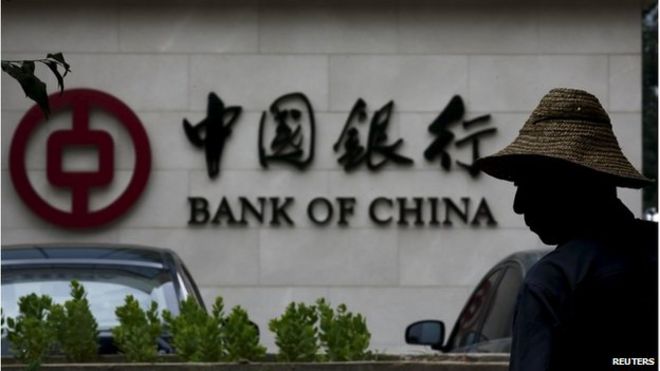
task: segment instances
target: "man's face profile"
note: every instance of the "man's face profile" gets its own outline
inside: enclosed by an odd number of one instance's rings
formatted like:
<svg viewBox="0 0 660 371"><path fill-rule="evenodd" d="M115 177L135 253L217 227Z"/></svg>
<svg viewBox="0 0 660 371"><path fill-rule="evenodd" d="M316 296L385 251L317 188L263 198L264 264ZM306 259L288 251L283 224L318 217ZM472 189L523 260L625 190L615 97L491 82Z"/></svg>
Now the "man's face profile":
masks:
<svg viewBox="0 0 660 371"><path fill-rule="evenodd" d="M513 207L514 212L524 217L525 224L546 244L551 245L560 244L576 236L585 226L596 218L600 205L605 201L607 192L616 192L615 188L604 185L590 175L576 171L540 165L536 168L517 177L514 183L516 190Z"/></svg>
<svg viewBox="0 0 660 371"><path fill-rule="evenodd" d="M514 212L524 217L525 224L529 227L532 232L536 233L545 244L551 245L560 243L562 239L562 235L567 226L563 225L563 214L570 213L570 204L568 208L564 205L565 201L562 197L557 197L560 192L556 189L553 189L536 176L524 179L520 179L515 182L516 190L513 207Z"/></svg>

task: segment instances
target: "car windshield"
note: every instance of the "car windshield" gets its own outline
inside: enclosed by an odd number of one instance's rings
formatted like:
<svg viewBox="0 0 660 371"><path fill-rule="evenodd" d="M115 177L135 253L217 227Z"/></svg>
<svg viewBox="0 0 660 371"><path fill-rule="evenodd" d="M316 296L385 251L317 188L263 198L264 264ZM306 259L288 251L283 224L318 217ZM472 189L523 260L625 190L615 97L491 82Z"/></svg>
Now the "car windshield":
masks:
<svg viewBox="0 0 660 371"><path fill-rule="evenodd" d="M62 303L70 299L70 281L74 279L79 281L85 288L91 311L97 320L100 330L106 330L118 325L114 308L123 305L126 295L133 295L143 308L147 309L152 301L158 303L159 312L168 308L174 315L178 314L178 303L171 275L165 270L151 267L109 266L96 265L92 266L69 266L63 267L50 265L37 267L15 266L2 266L2 307L6 317L16 317L18 313L18 301L20 297L33 293L49 295L55 303Z"/></svg>

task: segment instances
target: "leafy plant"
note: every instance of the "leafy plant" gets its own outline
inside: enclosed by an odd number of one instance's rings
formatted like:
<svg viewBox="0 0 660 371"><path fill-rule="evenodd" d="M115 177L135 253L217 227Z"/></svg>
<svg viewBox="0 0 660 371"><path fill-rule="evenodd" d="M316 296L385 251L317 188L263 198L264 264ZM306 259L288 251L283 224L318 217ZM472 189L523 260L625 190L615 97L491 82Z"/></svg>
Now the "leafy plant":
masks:
<svg viewBox="0 0 660 371"><path fill-rule="evenodd" d="M316 360L319 347L316 325L317 319L317 312L314 306L307 306L303 303L291 303L279 318L273 319L269 322L269 328L275 335L275 342L279 349L278 359L282 361L292 362L309 361Z"/></svg>
<svg viewBox="0 0 660 371"><path fill-rule="evenodd" d="M4 315L4 311L1 307L0 310L0 336L4 337L6 334L7 330L5 325L6 321L6 319Z"/></svg>
<svg viewBox="0 0 660 371"><path fill-rule="evenodd" d="M50 321L54 327L57 343L68 360L76 362L83 362L90 361L96 358L98 350L98 325L94 317L91 312L84 288L78 281L74 280L70 283L72 299L67 301L62 305L53 305L51 310Z"/></svg>
<svg viewBox="0 0 660 371"><path fill-rule="evenodd" d="M221 327L223 320L223 302L221 296L216 299L210 317L192 296L182 302L179 315L175 318L169 310L163 310L163 318L172 338L172 343L178 356L186 361L201 362L215 362L220 360L225 356L224 341Z"/></svg>
<svg viewBox="0 0 660 371"><path fill-rule="evenodd" d="M223 313L224 306L222 297L217 297L210 315L203 310L194 298L190 297L181 303L181 309L179 315L175 318L170 311L163 311L163 318L172 336L172 342L178 356L184 360L198 362L215 362L221 360L237 361L242 360L253 360L265 356L266 349L259 345L259 335L258 330L249 319L247 312L238 306L233 308L229 316L225 317Z"/></svg>
<svg viewBox="0 0 660 371"><path fill-rule="evenodd" d="M33 60L19 60L15 61L7 60L2 60L1 64L2 70L18 81L27 97L31 99L37 103L46 117L50 114L50 110L46 88L46 84L39 79L35 74L35 69L36 63L40 63L48 67L55 76L58 82L58 86L61 93L64 87L63 82L65 76L70 72L70 65L66 62L62 53L47 54L46 58ZM63 68L63 74L59 72L59 68Z"/></svg>
<svg viewBox="0 0 660 371"><path fill-rule="evenodd" d="M54 334L54 329L49 321L49 317L52 306L52 300L48 295L39 296L33 293L29 295L21 297L18 304L19 308L19 315L15 318L7 318L7 335L13 352L16 358L22 362L28 365L28 369L34 370L38 368L44 358L53 347L55 343Z"/></svg>
<svg viewBox="0 0 660 371"><path fill-rule="evenodd" d="M125 305L116 308L115 312L120 324L112 330L114 341L119 350L124 353L128 361L135 362L149 362L155 360L157 353L157 343L162 331L161 321L158 316L158 307L157 303L152 301L149 309L145 312L140 306L138 302L132 295L128 295L125 300Z"/></svg>
<svg viewBox="0 0 660 371"><path fill-rule="evenodd" d="M235 306L224 322L224 328L225 342L227 350L227 358L229 361L250 360L256 360L262 358L266 352L266 348L259 344L259 333L258 329L250 320L246 311L241 306Z"/></svg>
<svg viewBox="0 0 660 371"><path fill-rule="evenodd" d="M318 309L319 317L319 338L322 346L326 353L326 357L331 361L349 361L365 359L368 355L367 351L371 336L367 328L366 319L360 314L355 315L347 310L346 304L340 304L335 312L326 301L322 298L317 300L316 305Z"/></svg>

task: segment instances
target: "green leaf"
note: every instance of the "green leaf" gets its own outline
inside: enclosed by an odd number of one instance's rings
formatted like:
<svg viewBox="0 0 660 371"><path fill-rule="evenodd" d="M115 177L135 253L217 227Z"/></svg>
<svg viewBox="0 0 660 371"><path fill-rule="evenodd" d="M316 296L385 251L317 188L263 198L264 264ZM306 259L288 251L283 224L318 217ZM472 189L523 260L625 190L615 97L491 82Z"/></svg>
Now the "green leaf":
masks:
<svg viewBox="0 0 660 371"><path fill-rule="evenodd" d="M149 309L145 312L140 306L138 302L132 295L128 295L125 299L124 305L116 308L115 313L119 321L119 325L112 329L113 338L115 343L121 352L124 353L127 359L132 362L149 362L155 360L157 353L157 343L162 331L162 326L160 320L157 315L157 304L152 301Z"/></svg>
<svg viewBox="0 0 660 371"><path fill-rule="evenodd" d="M23 61L21 68L27 74L35 75L34 74L35 69L35 65L34 61L26 60L27 61Z"/></svg>
<svg viewBox="0 0 660 371"><path fill-rule="evenodd" d="M60 52L59 52L54 54L51 53L47 54L47 58L53 59L62 64L65 69L64 77L65 76L70 72L70 65L66 62L62 53Z"/></svg>
<svg viewBox="0 0 660 371"><path fill-rule="evenodd" d="M46 86L35 74L35 62L40 62L47 66L54 75L58 82L58 88L62 94L64 87L64 78L70 71L70 66L65 60L63 55L60 51L59 53L48 53L46 59L15 61L2 61L2 70L18 81L27 97L31 99L37 103L46 117L48 118L50 111ZM64 74L60 73L59 66L63 66Z"/></svg>
<svg viewBox="0 0 660 371"><path fill-rule="evenodd" d="M326 358L331 361L349 361L365 359L368 355L367 350L371 336L367 328L366 319L360 314L355 315L348 311L346 304L340 304L335 311L323 298L316 301L320 319L319 330L319 337L322 345L326 353Z"/></svg>
<svg viewBox="0 0 660 371"><path fill-rule="evenodd" d="M201 362L217 362L224 358L226 351L224 347L224 335L222 325L224 321L222 313L222 298L218 297L214 306L214 311L212 317L201 307L194 297L189 297L180 304L180 312L176 318L169 311L164 311L163 317L168 327L177 356L186 361Z"/></svg>
<svg viewBox="0 0 660 371"><path fill-rule="evenodd" d="M315 306L308 306L303 303L290 303L283 314L279 318L273 319L269 322L269 328L275 335L275 342L279 349L278 357L279 361L298 362L313 361L318 358L319 342L316 326L318 319Z"/></svg>
<svg viewBox="0 0 660 371"><path fill-rule="evenodd" d="M98 350L98 345L97 341L99 332L97 323L91 312L84 288L78 281L74 280L70 282L71 293L71 299L67 301L62 305L53 305L48 319L55 330L55 335L61 350L67 359L74 362L82 362L91 361L96 358Z"/></svg>
<svg viewBox="0 0 660 371"><path fill-rule="evenodd" d="M40 107L46 117L50 115L50 110L48 102L48 98L46 90L46 84L44 83L34 75L34 62L28 61L24 61L20 67L17 66L11 63L5 64L4 62L2 65L3 70L16 80L18 81L27 97L36 102Z"/></svg>
<svg viewBox="0 0 660 371"><path fill-rule="evenodd" d="M235 361L250 360L252 361L261 359L266 353L266 348L259 344L259 336L258 329L250 320L246 311L239 306L235 306L225 321L224 330L224 334L226 338L227 358L230 361Z"/></svg>
<svg viewBox="0 0 660 371"><path fill-rule="evenodd" d="M58 82L58 86L60 89L60 93L62 93L64 88L63 77L59 72L57 68L57 64L55 62L51 61L45 61L44 64L48 66L55 76Z"/></svg>
<svg viewBox="0 0 660 371"><path fill-rule="evenodd" d="M15 318L7 318L8 327L7 331L7 335L13 354L17 359L26 364L40 364L42 359L49 353L55 344L53 327L49 323L48 317L52 307L52 301L50 297L46 296L39 296L33 293L19 298L19 315Z"/></svg>

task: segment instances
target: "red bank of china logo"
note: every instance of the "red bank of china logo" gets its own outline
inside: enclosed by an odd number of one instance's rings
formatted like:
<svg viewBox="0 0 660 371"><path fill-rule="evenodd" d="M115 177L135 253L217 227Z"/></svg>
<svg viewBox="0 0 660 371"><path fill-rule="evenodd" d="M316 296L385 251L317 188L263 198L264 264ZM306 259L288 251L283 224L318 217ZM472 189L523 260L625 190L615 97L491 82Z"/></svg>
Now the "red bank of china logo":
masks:
<svg viewBox="0 0 660 371"><path fill-rule="evenodd" d="M140 196L146 185L149 176L151 164L151 153L147 134L138 118L129 107L115 97L99 91L86 89L72 89L49 97L53 115L65 111L71 111L73 117L70 129L53 132L47 139L46 177L51 186L71 190L71 204L70 211L64 211L55 207L37 193L29 179L26 164L26 152L29 141L38 126L47 124L42 112L36 105L27 112L19 124L12 141L9 155L11 179L18 194L31 210L49 222L66 228L87 228L99 226L111 222L128 210ZM135 166L128 185L118 198L100 210L90 210L90 191L94 188L99 188L110 185L114 177L114 162L115 154L113 138L107 131L90 129L90 115L92 110L100 110L116 119L130 135L135 153ZM98 168L94 171L68 171L64 168L63 159L65 150L74 147L93 148L98 154Z"/></svg>

